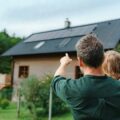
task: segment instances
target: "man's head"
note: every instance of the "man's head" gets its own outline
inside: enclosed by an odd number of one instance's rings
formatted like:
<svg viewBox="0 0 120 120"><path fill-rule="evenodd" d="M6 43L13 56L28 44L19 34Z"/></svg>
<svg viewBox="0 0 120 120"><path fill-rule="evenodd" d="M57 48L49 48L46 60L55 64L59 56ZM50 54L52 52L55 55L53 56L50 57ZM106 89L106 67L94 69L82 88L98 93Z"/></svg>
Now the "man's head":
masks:
<svg viewBox="0 0 120 120"><path fill-rule="evenodd" d="M77 55L78 58L83 61L84 64L88 66L93 68L97 68L102 65L102 64L104 57L104 52L103 45L99 42L97 37L93 35L89 34L91 35L87 35L83 37L78 41L76 45Z"/></svg>

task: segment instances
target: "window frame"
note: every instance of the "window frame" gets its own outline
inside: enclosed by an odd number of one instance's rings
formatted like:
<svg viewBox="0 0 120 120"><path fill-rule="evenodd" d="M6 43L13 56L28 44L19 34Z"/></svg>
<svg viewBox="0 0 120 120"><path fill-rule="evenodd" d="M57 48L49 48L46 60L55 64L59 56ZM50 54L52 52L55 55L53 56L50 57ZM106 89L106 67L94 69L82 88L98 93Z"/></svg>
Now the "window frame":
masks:
<svg viewBox="0 0 120 120"><path fill-rule="evenodd" d="M18 77L21 78L27 78L29 75L29 66L27 65L21 65L20 67L19 65Z"/></svg>

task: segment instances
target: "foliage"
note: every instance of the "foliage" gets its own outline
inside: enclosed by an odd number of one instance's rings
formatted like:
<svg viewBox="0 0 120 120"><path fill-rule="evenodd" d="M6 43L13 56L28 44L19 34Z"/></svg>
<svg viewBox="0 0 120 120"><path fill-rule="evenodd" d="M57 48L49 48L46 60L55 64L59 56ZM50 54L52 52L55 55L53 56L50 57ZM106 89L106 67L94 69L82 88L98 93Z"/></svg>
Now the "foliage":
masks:
<svg viewBox="0 0 120 120"><path fill-rule="evenodd" d="M32 115L33 113L33 118L37 119L37 118L41 116L48 115L49 98L49 94L50 84L53 77L52 75L47 75L43 76L39 81L35 76L31 76L26 79L22 81L21 86L21 92L25 99L27 106L31 113ZM61 114L67 111L68 110L65 104L66 103L64 103L57 97L53 94L53 115L57 114Z"/></svg>
<svg viewBox="0 0 120 120"><path fill-rule="evenodd" d="M115 50L119 52L120 52L120 43L116 46Z"/></svg>
<svg viewBox="0 0 120 120"><path fill-rule="evenodd" d="M4 98L5 99L0 99L0 108L5 109L9 106L9 100Z"/></svg>
<svg viewBox="0 0 120 120"><path fill-rule="evenodd" d="M13 36L9 36L7 32L6 31L5 29L4 31L0 32L0 55L1 55L10 48L17 44L21 39L21 38ZM11 69L11 59L12 61L11 57L0 57L0 73L10 73Z"/></svg>
<svg viewBox="0 0 120 120"><path fill-rule="evenodd" d="M0 98L4 99L11 100L12 95L12 91L13 91L12 87L6 87L1 90L0 91Z"/></svg>
<svg viewBox="0 0 120 120"><path fill-rule="evenodd" d="M4 89L0 90L0 108L5 109L9 106L9 101L11 100L12 94L12 88L10 87L5 87L7 88L2 88Z"/></svg>

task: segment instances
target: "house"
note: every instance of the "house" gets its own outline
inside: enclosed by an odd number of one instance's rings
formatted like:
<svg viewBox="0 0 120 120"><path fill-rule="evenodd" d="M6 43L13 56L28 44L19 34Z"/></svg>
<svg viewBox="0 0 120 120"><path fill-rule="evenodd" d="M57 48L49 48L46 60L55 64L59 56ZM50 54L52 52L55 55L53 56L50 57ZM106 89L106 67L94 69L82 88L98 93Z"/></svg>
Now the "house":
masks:
<svg viewBox="0 0 120 120"><path fill-rule="evenodd" d="M120 19L115 19L117 20L113 20L96 23L72 27L70 26L70 22L66 22L66 27L63 29L54 30L43 32L36 33L29 36L18 44L4 53L3 56L12 56L13 58L13 70L12 75L13 81L13 85L16 86L20 81L23 77L27 77L30 75L35 75L38 77L40 77L47 73L54 73L57 68L59 64L59 59L67 52L73 60L72 64L67 68L68 74L66 75L76 78L80 75L79 67L78 66L76 56L75 45L79 39L83 36L87 34L94 34L100 39L104 46L105 50L114 49L120 40Z"/></svg>

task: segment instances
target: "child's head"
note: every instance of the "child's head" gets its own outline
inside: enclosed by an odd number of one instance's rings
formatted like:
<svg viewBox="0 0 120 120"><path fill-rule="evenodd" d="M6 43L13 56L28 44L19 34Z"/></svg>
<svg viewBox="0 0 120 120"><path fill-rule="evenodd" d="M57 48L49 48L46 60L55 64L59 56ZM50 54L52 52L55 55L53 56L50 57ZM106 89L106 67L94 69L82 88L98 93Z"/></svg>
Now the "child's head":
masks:
<svg viewBox="0 0 120 120"><path fill-rule="evenodd" d="M110 76L116 79L120 79L120 53L119 53L115 51L112 50L105 52L105 58L103 64L103 69L104 73L108 75L109 76Z"/></svg>

